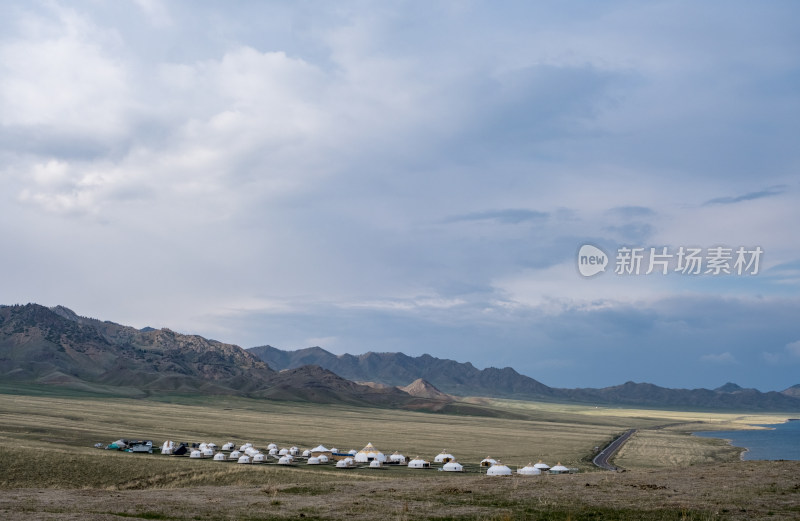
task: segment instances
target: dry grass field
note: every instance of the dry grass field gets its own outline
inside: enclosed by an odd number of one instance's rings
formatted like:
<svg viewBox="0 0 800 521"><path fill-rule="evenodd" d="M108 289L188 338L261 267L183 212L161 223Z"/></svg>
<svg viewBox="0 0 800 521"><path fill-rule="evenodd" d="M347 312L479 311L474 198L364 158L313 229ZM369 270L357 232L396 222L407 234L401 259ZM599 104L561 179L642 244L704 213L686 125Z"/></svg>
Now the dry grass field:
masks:
<svg viewBox="0 0 800 521"><path fill-rule="evenodd" d="M203 399L174 397L160 401L0 394L0 519L201 519L584 519L800 519L800 462L740 462L739 451L721 441L688 436L687 430L746 427L746 422L780 422L781 416L748 416L623 409L598 409L580 406L492 400L483 403L524 415L527 419L504 419L226 398ZM369 441L384 452L396 450L430 460L445 447L473 472L455 475L434 470L417 471L404 468L338 470L330 466L238 465L234 463L92 449L94 442L108 443L120 437L183 441L250 442L261 448L270 442L307 448L321 443L343 449L359 449ZM494 478L475 473L477 463L488 454L515 467L541 458L552 465L558 461L581 470L577 475ZM623 449L616 460L627 472L613 473L595 470L589 463L594 449L629 427L641 429Z"/></svg>

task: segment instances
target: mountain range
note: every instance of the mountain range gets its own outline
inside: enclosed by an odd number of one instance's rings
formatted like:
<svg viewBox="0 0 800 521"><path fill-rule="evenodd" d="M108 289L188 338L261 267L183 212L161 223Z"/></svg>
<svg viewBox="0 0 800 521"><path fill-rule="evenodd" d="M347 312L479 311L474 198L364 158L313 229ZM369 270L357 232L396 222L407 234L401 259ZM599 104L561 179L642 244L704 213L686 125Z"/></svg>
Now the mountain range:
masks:
<svg viewBox="0 0 800 521"><path fill-rule="evenodd" d="M368 353L360 355L335 355L316 346L288 352L269 346L259 346L247 350L277 370L312 364L328 369L345 378L360 381L370 381L385 385L400 386L416 378L422 378L443 392L459 396L478 396L613 405L624 405L654 407L685 407L701 409L754 410L771 411L800 411L800 384L780 392L761 392L755 389L745 389L733 383L728 383L716 389L670 389L647 383L627 382L621 385L597 389L591 388L566 389L550 387L509 367L478 369L469 362L461 363L428 355L413 357L400 353Z"/></svg>
<svg viewBox="0 0 800 521"><path fill-rule="evenodd" d="M338 403L494 416L491 408L465 403L457 397L479 396L609 405L613 404L653 407L774 411L800 411L800 384L779 392L764 393L729 383L715 389L669 389L646 383L630 383L599 389L563 389L550 387L509 367L479 369L471 364L424 355L413 357L400 353L376 353L335 355L317 347L288 352L265 345L245 350L238 346L166 329L137 328L80 316L62 305L50 308L35 304L0 306L0 382L5 388L26 385L44 385L119 396L143 397L158 394L231 395L270 399Z"/></svg>

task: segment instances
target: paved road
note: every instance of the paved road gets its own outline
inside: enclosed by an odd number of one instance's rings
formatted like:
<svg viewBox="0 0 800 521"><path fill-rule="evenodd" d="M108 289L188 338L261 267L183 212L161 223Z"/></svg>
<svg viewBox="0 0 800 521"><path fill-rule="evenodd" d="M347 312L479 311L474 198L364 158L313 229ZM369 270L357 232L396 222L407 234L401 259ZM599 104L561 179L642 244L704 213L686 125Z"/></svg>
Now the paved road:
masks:
<svg viewBox="0 0 800 521"><path fill-rule="evenodd" d="M607 446L593 459L593 463L597 466L604 469L613 471L618 469L614 465L610 464L609 460L614 454L628 439L632 434L636 432L636 429L630 429L614 440Z"/></svg>

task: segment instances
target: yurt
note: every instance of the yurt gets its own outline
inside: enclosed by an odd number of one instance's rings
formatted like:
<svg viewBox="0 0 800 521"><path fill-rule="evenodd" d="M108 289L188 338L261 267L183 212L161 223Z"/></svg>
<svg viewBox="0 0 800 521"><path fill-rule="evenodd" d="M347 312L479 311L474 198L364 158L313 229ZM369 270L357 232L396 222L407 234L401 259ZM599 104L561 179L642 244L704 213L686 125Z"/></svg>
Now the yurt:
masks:
<svg viewBox="0 0 800 521"><path fill-rule="evenodd" d="M311 456L311 451L309 450L304 450L302 454L302 458L303 457L307 458Z"/></svg>
<svg viewBox="0 0 800 521"><path fill-rule="evenodd" d="M353 449L352 448L349 452L349 453L351 456L355 456L358 452L357 450Z"/></svg>
<svg viewBox="0 0 800 521"><path fill-rule="evenodd" d="M244 453L251 457L260 452L252 446L250 447L245 448Z"/></svg>
<svg viewBox="0 0 800 521"><path fill-rule="evenodd" d="M270 450L269 448L268 454L271 456L277 456L278 454L278 449L276 448L271 448Z"/></svg>
<svg viewBox="0 0 800 521"><path fill-rule="evenodd" d="M355 461L361 463L365 463L377 460L383 463L386 459L385 455L379 451L369 442L363 449L355 454Z"/></svg>
<svg viewBox="0 0 800 521"><path fill-rule="evenodd" d="M497 463L497 461L491 457L487 456L487 458L483 459L480 463L481 467L490 467L493 465Z"/></svg>
<svg viewBox="0 0 800 521"><path fill-rule="evenodd" d="M308 458L307 463L309 465L317 465L321 464L320 458L318 457L313 456Z"/></svg>
<svg viewBox="0 0 800 521"><path fill-rule="evenodd" d="M170 455L172 454L175 447L174 442L170 440L168 440L163 443L161 450L161 454L166 455Z"/></svg>
<svg viewBox="0 0 800 521"><path fill-rule="evenodd" d="M266 459L265 455L259 452L256 452L252 457L252 462L255 463L264 463Z"/></svg>
<svg viewBox="0 0 800 521"><path fill-rule="evenodd" d="M351 468L355 467L355 462L353 458L344 458L344 459L337 461L336 466L338 468Z"/></svg>
<svg viewBox="0 0 800 521"><path fill-rule="evenodd" d="M560 463L560 462L556 465L549 469L549 473L552 474L565 474L569 473L569 469L565 466Z"/></svg>
<svg viewBox="0 0 800 521"><path fill-rule="evenodd" d="M320 455L316 457L318 458L320 463L323 464L327 463L329 462L329 458L324 454L320 454Z"/></svg>
<svg viewBox="0 0 800 521"><path fill-rule="evenodd" d="M225 461L226 459L225 453L219 452L215 454L213 458L214 461Z"/></svg>
<svg viewBox="0 0 800 521"><path fill-rule="evenodd" d="M201 458L204 456L203 455L202 451L198 450L194 449L196 450L192 450L190 454L190 458Z"/></svg>
<svg viewBox="0 0 800 521"><path fill-rule="evenodd" d="M289 449L289 454L293 456L297 456L299 453L299 448L295 446L294 446Z"/></svg>
<svg viewBox="0 0 800 521"><path fill-rule="evenodd" d="M326 456L330 456L332 452L332 450L327 448L326 447L322 445L318 445L317 447L310 449L311 454L309 455L314 456L318 456L322 454L325 454Z"/></svg>
<svg viewBox="0 0 800 521"><path fill-rule="evenodd" d="M517 470L517 474L524 475L541 475L541 470L537 468L531 463Z"/></svg>
<svg viewBox="0 0 800 521"><path fill-rule="evenodd" d="M293 459L288 455L284 455L278 460L278 464L283 465L291 465L293 461Z"/></svg>
<svg viewBox="0 0 800 521"><path fill-rule="evenodd" d="M250 443L244 443L239 449L239 451L243 452L244 451L249 447L252 447L252 444Z"/></svg>
<svg viewBox="0 0 800 521"><path fill-rule="evenodd" d="M249 464L251 463L251 459L250 457L246 455L243 455L238 458L237 463L242 464Z"/></svg>
<svg viewBox="0 0 800 521"><path fill-rule="evenodd" d="M456 459L453 455L449 453L445 450L444 450L434 458L434 463L447 463Z"/></svg>
<svg viewBox="0 0 800 521"><path fill-rule="evenodd" d="M491 466L487 471L487 476L511 476L512 472L509 467L498 462Z"/></svg>
<svg viewBox="0 0 800 521"><path fill-rule="evenodd" d="M339 452L338 448L331 448L330 451L332 453L337 453Z"/></svg>
<svg viewBox="0 0 800 521"><path fill-rule="evenodd" d="M207 448L207 443L203 442L201 442L198 447L198 450L203 451Z"/></svg>
<svg viewBox="0 0 800 521"><path fill-rule="evenodd" d="M462 465L455 461L451 460L443 465L442 470L448 472L463 472L464 470Z"/></svg>
<svg viewBox="0 0 800 521"><path fill-rule="evenodd" d="M289 449L285 448L283 448L278 451L278 455L280 456L284 456L289 454Z"/></svg>
<svg viewBox="0 0 800 521"><path fill-rule="evenodd" d="M233 442L228 442L223 445L221 450L226 451L231 451L233 450L235 446Z"/></svg>
<svg viewBox="0 0 800 521"><path fill-rule="evenodd" d="M417 458L413 459L408 463L408 467L411 468L419 469L430 468L430 462L424 460L417 457Z"/></svg>
<svg viewBox="0 0 800 521"><path fill-rule="evenodd" d="M544 463L540 460L533 466L538 469L542 472L547 472L550 468L550 466Z"/></svg>
<svg viewBox="0 0 800 521"><path fill-rule="evenodd" d="M201 451L202 453L202 457L207 458L212 458L214 455L214 449L207 446L206 448Z"/></svg>
<svg viewBox="0 0 800 521"><path fill-rule="evenodd" d="M217 449L217 445L215 443L211 442L207 444L207 448L216 449Z"/></svg>
<svg viewBox="0 0 800 521"><path fill-rule="evenodd" d="M405 456L396 451L391 455L389 457L389 463L396 464L405 464L406 460Z"/></svg>
<svg viewBox="0 0 800 521"><path fill-rule="evenodd" d="M273 450L273 449L277 450L278 448L278 446L274 443L270 443L267 447L268 450Z"/></svg>
<svg viewBox="0 0 800 521"><path fill-rule="evenodd" d="M383 462L377 459L374 459L370 462L369 467L372 468L382 468L383 466Z"/></svg>
<svg viewBox="0 0 800 521"><path fill-rule="evenodd" d="M229 455L229 459L232 460L238 460L238 458L242 455L240 451L236 450L233 450Z"/></svg>

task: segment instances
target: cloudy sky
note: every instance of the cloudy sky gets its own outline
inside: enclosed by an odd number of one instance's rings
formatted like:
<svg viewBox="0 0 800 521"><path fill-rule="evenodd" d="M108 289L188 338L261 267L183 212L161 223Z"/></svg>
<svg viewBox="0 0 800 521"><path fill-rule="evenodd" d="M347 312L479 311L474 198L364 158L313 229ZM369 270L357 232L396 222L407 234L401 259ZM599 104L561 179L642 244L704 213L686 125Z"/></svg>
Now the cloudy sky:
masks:
<svg viewBox="0 0 800 521"><path fill-rule="evenodd" d="M797 2L613 2L343 1L53 1L0 3L0 274L0 303L63 304L81 314L135 326L167 327L248 347L267 344L288 350L317 345L333 352L401 351L472 362L479 367L508 365L551 386L607 386L634 379L674 387L716 387L728 381L774 391L800 382L800 6ZM607 270L586 278L578 270L578 250L588 243L607 254ZM622 248L645 248L640 272L615 273ZM700 274L680 272L679 248L699 248ZM666 271L647 272L651 249L672 256ZM716 256L732 273L706 273L719 246L731 257ZM759 263L737 273L737 249Z"/></svg>

